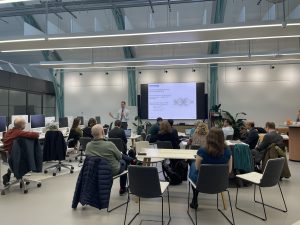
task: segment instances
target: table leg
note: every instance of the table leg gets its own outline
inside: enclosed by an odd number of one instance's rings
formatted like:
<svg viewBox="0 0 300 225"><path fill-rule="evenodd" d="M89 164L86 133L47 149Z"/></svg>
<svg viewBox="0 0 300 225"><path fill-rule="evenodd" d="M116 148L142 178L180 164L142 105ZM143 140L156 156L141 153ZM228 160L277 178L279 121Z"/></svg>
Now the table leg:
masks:
<svg viewBox="0 0 300 225"><path fill-rule="evenodd" d="M227 206L225 200L224 192L222 192L221 195L224 209L225 211L227 208Z"/></svg>

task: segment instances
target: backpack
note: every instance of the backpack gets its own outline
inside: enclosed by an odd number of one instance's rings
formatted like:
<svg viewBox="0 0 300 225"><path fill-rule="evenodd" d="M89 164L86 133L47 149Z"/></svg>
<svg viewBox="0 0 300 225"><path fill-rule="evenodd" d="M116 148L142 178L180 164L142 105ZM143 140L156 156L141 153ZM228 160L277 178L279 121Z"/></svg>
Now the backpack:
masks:
<svg viewBox="0 0 300 225"><path fill-rule="evenodd" d="M187 162L183 160L180 160L176 162L174 167L173 170L176 173L180 176L182 181L186 181L187 179L188 168L188 164Z"/></svg>
<svg viewBox="0 0 300 225"><path fill-rule="evenodd" d="M179 174L173 170L171 166L168 164L164 162L162 165L163 174L164 176L166 181L169 181L170 185L177 185L183 182L182 181L180 174Z"/></svg>

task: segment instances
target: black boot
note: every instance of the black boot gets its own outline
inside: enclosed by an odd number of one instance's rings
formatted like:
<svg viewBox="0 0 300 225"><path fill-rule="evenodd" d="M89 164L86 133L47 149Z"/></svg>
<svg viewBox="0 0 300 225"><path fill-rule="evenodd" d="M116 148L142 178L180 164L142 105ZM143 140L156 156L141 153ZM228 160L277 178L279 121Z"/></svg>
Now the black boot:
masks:
<svg viewBox="0 0 300 225"><path fill-rule="evenodd" d="M11 175L11 171L12 170L8 169L6 174L2 176L4 177L2 177L3 179L3 185L6 186L9 184Z"/></svg>
<svg viewBox="0 0 300 225"><path fill-rule="evenodd" d="M191 204L190 202L190 207L194 209L197 209L198 207L198 191L192 187L193 191L193 196Z"/></svg>

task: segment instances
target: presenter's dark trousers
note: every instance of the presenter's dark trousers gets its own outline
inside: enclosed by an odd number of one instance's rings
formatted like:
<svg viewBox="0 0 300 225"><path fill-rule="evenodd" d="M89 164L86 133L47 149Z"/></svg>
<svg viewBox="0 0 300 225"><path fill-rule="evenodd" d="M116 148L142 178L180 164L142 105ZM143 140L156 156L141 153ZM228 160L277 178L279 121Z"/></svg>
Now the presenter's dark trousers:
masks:
<svg viewBox="0 0 300 225"><path fill-rule="evenodd" d="M123 130L127 130L128 124L127 122L123 122L121 123L121 127Z"/></svg>

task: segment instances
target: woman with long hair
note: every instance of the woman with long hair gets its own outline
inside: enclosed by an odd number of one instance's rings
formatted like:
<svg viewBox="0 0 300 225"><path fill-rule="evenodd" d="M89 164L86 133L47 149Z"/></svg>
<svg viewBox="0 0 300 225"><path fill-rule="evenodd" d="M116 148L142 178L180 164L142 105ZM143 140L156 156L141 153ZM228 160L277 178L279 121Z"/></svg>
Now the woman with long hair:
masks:
<svg viewBox="0 0 300 225"><path fill-rule="evenodd" d="M165 120L160 123L160 128L159 132L157 136L157 140L162 141L169 141L171 142L174 149L178 149L180 148L179 145L180 141L179 141L178 137L176 137L172 131L172 128L169 122Z"/></svg>
<svg viewBox="0 0 300 225"><path fill-rule="evenodd" d="M70 141L69 142L68 147L71 148L76 148L78 142L81 136L82 138L83 134L83 133L79 126L81 122L80 118L75 118L73 121L73 122L68 138L68 140L72 140Z"/></svg>
<svg viewBox="0 0 300 225"><path fill-rule="evenodd" d="M200 122L196 128L195 131L190 140L190 144L192 145L196 145L202 147L206 146L206 137L208 133L208 127L206 123L202 122Z"/></svg>
<svg viewBox="0 0 300 225"><path fill-rule="evenodd" d="M91 133L91 129L93 126L97 124L97 122L95 118L90 118L88 122L88 126L83 129L83 137L88 137L93 138L92 134Z"/></svg>
<svg viewBox="0 0 300 225"><path fill-rule="evenodd" d="M227 146L226 146L224 138L224 134L222 130L217 128L211 128L206 138L206 144L204 148L200 148L197 153L196 160L191 166L190 169L189 178L195 183L197 182L198 174L202 164L228 164L229 172L231 172L232 168L232 159L231 152ZM198 195L198 191L193 188L193 198L190 204L190 208L198 208L198 203L197 199Z"/></svg>

